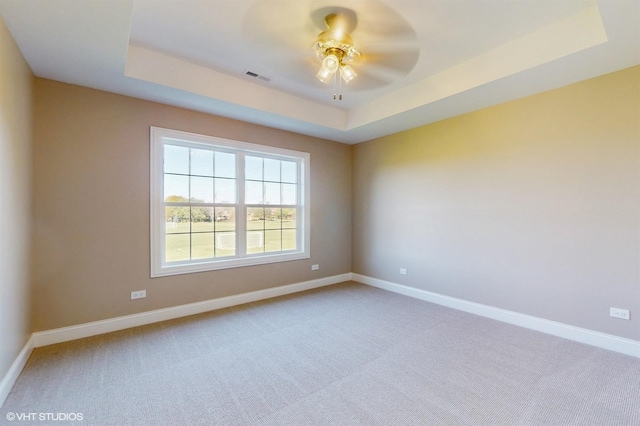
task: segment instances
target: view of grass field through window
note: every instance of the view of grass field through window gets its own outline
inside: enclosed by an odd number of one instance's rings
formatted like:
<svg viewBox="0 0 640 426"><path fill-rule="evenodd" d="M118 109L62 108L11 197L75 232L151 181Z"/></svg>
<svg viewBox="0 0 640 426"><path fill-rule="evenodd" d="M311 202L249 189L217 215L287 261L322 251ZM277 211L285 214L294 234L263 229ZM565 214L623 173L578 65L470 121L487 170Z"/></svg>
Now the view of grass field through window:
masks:
<svg viewBox="0 0 640 426"><path fill-rule="evenodd" d="M297 204L298 190L298 164L294 161L177 145L164 144L164 169L165 251L164 256L165 262L173 262L236 257L240 255L257 255L297 250L298 232ZM238 155L243 162L244 175L240 179L236 176ZM238 200L238 182L244 183L244 200ZM242 231L245 253L239 253L238 239ZM239 214L246 217L242 224L238 222Z"/></svg>

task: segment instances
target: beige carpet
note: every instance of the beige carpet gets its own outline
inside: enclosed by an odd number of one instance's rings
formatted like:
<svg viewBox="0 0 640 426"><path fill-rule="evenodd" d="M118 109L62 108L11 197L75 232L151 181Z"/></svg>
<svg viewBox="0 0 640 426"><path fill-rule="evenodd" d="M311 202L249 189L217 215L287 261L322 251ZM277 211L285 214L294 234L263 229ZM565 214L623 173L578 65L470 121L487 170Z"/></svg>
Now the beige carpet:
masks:
<svg viewBox="0 0 640 426"><path fill-rule="evenodd" d="M640 359L591 347L354 283L343 284L186 318L36 349L0 411L0 424L174 425L640 425ZM83 421L7 421L8 413L81 413Z"/></svg>

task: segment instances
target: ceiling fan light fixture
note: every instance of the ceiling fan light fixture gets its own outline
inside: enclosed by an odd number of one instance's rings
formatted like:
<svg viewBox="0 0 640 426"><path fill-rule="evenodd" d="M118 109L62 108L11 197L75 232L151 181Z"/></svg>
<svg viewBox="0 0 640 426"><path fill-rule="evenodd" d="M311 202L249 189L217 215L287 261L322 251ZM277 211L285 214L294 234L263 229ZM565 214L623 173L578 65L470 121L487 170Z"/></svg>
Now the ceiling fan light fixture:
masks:
<svg viewBox="0 0 640 426"><path fill-rule="evenodd" d="M346 84L358 76L352 67L348 63L361 55L353 45L352 39L344 30L344 18L335 14L331 14L324 19L327 26L327 30L319 34L314 47L318 59L322 61L322 66L316 77L324 83L329 83L338 70L342 79Z"/></svg>
<svg viewBox="0 0 640 426"><path fill-rule="evenodd" d="M353 68L349 65L345 65L340 68L340 75L345 83L345 84L348 83L356 77L357 77L357 74Z"/></svg>
<svg viewBox="0 0 640 426"><path fill-rule="evenodd" d="M323 65L315 76L322 82L326 84L328 84L331 80L331 79L334 74L334 73L329 72Z"/></svg>
<svg viewBox="0 0 640 426"><path fill-rule="evenodd" d="M340 60L334 53L330 53L323 59L322 64L322 68L324 69L328 72L332 74L336 72L338 69L340 65Z"/></svg>

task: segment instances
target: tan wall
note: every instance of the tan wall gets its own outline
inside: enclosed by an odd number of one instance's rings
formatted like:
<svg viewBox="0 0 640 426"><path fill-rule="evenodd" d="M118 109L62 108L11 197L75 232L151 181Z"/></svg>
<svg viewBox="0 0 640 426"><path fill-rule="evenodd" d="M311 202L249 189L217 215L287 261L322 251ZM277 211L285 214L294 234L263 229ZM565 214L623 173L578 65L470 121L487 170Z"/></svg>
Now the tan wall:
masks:
<svg viewBox="0 0 640 426"><path fill-rule="evenodd" d="M640 66L354 146L353 155L353 272L426 290L640 341ZM609 318L609 307L631 308L632 321ZM399 275L399 268L408 268L407 276Z"/></svg>
<svg viewBox="0 0 640 426"><path fill-rule="evenodd" d="M32 111L32 96L33 76L4 23L0 18L0 224L2 224L2 234L0 238L0 381L3 378L27 341L30 333L29 316L29 249L31 222L31 208L30 203L31 189Z"/></svg>
<svg viewBox="0 0 640 426"><path fill-rule="evenodd" d="M34 268L34 331L49 329L210 299L351 272L351 150L349 146L150 102L41 79L36 79L35 163L34 182L35 251ZM309 152L311 156L311 259L307 260L150 279L149 248L149 125ZM130 301L130 291L147 289L147 299ZM311 272L311 263L320 263L320 270Z"/></svg>

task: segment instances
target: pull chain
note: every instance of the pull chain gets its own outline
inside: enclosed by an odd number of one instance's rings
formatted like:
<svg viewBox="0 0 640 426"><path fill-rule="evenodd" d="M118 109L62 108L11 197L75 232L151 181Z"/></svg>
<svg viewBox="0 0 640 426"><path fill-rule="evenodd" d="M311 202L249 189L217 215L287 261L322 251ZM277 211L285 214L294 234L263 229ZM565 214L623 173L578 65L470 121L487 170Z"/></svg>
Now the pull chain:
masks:
<svg viewBox="0 0 640 426"><path fill-rule="evenodd" d="M334 92L333 99L336 100L342 100L343 96L341 93L337 94L336 88L338 88L338 91L341 92L341 79L338 78L338 72L334 72ZM339 89L338 87L339 84Z"/></svg>

